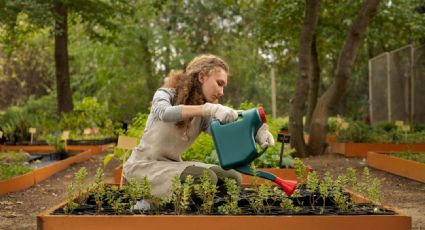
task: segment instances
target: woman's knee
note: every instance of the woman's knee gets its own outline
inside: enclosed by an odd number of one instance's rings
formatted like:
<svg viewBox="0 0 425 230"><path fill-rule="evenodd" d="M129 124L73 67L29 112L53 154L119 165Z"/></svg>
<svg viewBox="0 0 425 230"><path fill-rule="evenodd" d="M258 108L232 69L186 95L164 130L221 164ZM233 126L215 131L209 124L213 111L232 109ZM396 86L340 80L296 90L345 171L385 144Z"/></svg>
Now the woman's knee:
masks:
<svg viewBox="0 0 425 230"><path fill-rule="evenodd" d="M229 178L234 180L238 183L236 184L241 184L242 180L242 175L238 172L237 171L232 169L230 170L225 170L223 169L219 166L213 166L209 168L217 175L218 179L224 181L225 178Z"/></svg>
<svg viewBox="0 0 425 230"><path fill-rule="evenodd" d="M194 183L199 183L201 182L201 178L206 170L208 176L209 176L210 181L214 184L217 184L218 180L218 176L216 174L213 170L201 167L195 166L187 166L180 175L180 181L184 182L185 181L187 176L190 175L193 177L194 181Z"/></svg>

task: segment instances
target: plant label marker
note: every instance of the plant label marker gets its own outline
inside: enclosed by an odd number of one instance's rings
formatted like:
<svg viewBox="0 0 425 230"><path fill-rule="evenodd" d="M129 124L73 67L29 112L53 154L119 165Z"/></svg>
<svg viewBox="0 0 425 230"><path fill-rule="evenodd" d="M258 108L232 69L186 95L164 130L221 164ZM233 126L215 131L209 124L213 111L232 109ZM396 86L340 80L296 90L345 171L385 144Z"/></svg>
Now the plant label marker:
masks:
<svg viewBox="0 0 425 230"><path fill-rule="evenodd" d="M118 139L117 148L131 150L135 147L137 146L137 141L138 139L133 137L123 136L119 136Z"/></svg>
<svg viewBox="0 0 425 230"><path fill-rule="evenodd" d="M135 147L137 146L137 138L125 136L119 136L118 139L117 148L131 150ZM121 188L122 187L123 179L123 170L122 169L120 179L120 183L119 187ZM126 160L127 155L124 155L122 164L124 164Z"/></svg>
<svg viewBox="0 0 425 230"><path fill-rule="evenodd" d="M62 140L67 141L69 138L70 131L68 130L64 130L66 131L63 131L61 138Z"/></svg>
<svg viewBox="0 0 425 230"><path fill-rule="evenodd" d="M85 134L83 135L87 135L91 134L91 129L89 128L85 128L83 132Z"/></svg>
<svg viewBox="0 0 425 230"><path fill-rule="evenodd" d="M405 123L401 120L397 120L396 119L395 124L397 127L402 127L404 124Z"/></svg>
<svg viewBox="0 0 425 230"><path fill-rule="evenodd" d="M33 141L33 137L36 132L36 128L29 128L28 132L32 135L31 136L30 142L32 145Z"/></svg>
<svg viewBox="0 0 425 230"><path fill-rule="evenodd" d="M64 140L65 144L65 149L67 149L67 140L69 139L70 131L68 130L64 130L62 134L61 139Z"/></svg>
<svg viewBox="0 0 425 230"><path fill-rule="evenodd" d="M97 134L99 133L99 128L95 127L91 128L91 133L96 135Z"/></svg>
<svg viewBox="0 0 425 230"><path fill-rule="evenodd" d="M0 138L4 137L3 136L3 132L1 130L0 132Z"/></svg>

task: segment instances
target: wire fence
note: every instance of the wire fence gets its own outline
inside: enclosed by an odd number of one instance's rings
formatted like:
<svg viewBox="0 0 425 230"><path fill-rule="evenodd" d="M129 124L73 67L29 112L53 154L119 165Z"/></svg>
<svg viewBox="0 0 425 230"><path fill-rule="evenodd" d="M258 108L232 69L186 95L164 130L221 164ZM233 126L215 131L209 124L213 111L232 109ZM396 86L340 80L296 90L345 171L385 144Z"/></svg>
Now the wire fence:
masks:
<svg viewBox="0 0 425 230"><path fill-rule="evenodd" d="M410 45L388 52L383 53L369 60L369 95L370 119L372 124L383 121L391 121L400 120L410 123L425 123L425 96L424 92L425 86L425 45L415 48L411 45Z"/></svg>

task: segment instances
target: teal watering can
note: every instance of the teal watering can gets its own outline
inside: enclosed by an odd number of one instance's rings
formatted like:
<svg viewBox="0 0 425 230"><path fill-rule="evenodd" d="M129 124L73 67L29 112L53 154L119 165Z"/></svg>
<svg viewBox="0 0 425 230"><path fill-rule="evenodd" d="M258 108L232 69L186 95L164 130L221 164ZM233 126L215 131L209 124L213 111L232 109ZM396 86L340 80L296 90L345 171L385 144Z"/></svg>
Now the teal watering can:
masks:
<svg viewBox="0 0 425 230"><path fill-rule="evenodd" d="M239 118L233 122L222 124L217 120L213 120L211 123L211 132L221 167L226 170L233 169L241 173L253 176L253 171L249 165L257 158L261 156L267 149L267 147L258 152L255 140L256 133L263 123L266 123L266 116L262 107L259 107L237 113L239 114ZM289 197L294 191L298 182L290 180L284 180L270 173L257 170L256 175L265 179L271 180L280 186Z"/></svg>

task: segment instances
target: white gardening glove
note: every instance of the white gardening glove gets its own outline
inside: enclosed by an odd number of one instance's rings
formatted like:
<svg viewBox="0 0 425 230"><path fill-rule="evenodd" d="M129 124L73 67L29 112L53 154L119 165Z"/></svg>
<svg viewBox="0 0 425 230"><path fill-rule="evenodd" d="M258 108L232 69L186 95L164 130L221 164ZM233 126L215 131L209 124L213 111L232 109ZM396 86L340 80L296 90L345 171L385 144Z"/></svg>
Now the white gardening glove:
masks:
<svg viewBox="0 0 425 230"><path fill-rule="evenodd" d="M255 139L256 141L263 149L267 147L268 146L274 146L275 143L274 142L273 136L268 130L268 126L267 124L263 124L259 129L257 132Z"/></svg>
<svg viewBox="0 0 425 230"><path fill-rule="evenodd" d="M203 115L209 117L218 119L221 123L228 123L233 121L237 119L238 115L236 111L228 107L224 106L220 104L205 103L203 106Z"/></svg>

